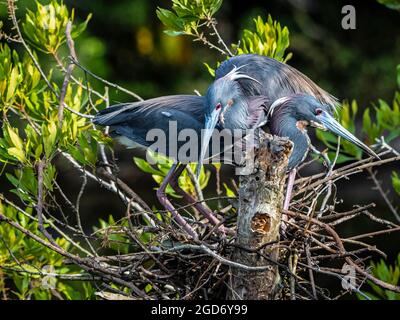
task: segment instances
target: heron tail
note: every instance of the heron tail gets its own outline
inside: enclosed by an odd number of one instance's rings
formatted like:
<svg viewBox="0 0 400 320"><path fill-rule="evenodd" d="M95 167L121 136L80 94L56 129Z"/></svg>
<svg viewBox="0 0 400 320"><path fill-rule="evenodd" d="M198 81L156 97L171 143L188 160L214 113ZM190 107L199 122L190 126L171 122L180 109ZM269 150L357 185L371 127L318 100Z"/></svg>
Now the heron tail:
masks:
<svg viewBox="0 0 400 320"><path fill-rule="evenodd" d="M95 124L103 126L107 126L114 125L118 123L120 119L117 119L117 116L131 107L132 104L125 103L123 104L118 104L102 110L96 114L92 121Z"/></svg>

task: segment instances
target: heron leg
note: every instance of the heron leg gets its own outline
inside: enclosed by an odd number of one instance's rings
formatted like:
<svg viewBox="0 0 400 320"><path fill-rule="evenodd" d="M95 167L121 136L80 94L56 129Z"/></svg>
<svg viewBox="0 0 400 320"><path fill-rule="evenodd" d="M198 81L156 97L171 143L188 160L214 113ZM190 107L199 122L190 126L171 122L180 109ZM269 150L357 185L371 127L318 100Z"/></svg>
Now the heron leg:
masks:
<svg viewBox="0 0 400 320"><path fill-rule="evenodd" d="M288 180L286 192L283 209L286 210L290 209L289 208L293 188L296 175L296 169L292 169L289 173L288 178Z"/></svg>
<svg viewBox="0 0 400 320"><path fill-rule="evenodd" d="M287 210L289 209L290 201L292 196L292 192L296 175L296 169L292 169L289 173L288 178L287 188L283 207L283 210ZM286 222L288 221L288 217L286 214L282 214L282 219L281 230L281 234L284 235L286 234L287 225Z"/></svg>
<svg viewBox="0 0 400 320"><path fill-rule="evenodd" d="M174 207L167 197L165 192L166 188L171 181L175 179L179 176L182 171L179 172L179 163L174 163L170 170L163 181L156 193L159 201L167 211L168 210L176 221L192 238L197 239L198 237L196 232L189 224L178 212Z"/></svg>
<svg viewBox="0 0 400 320"><path fill-rule="evenodd" d="M178 178L184 170L186 168L186 164L180 164L176 171L177 174L174 177L174 179L171 179L170 184L173 189L184 198L185 201L191 204L211 223L215 226L219 224L218 230L224 233L234 234L234 230L227 228L221 224L220 220L212 213L212 211L207 208L199 202L188 193L181 188L178 183Z"/></svg>

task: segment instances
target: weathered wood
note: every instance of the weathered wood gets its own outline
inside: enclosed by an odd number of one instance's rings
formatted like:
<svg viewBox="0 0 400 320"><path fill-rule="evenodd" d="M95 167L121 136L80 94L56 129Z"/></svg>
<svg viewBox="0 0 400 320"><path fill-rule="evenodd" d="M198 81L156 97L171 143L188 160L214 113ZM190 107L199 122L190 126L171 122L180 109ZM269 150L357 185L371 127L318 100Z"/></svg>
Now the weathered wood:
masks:
<svg viewBox="0 0 400 320"><path fill-rule="evenodd" d="M284 191L287 163L293 145L288 140L262 133L260 140L260 147L254 152L254 169L250 174L240 176L238 219L238 226L236 243L238 247L233 254L234 261L250 266L270 266L264 271L249 271L237 268L231 269L231 287L227 298L244 300L251 299L274 299L278 292L279 274L277 266L264 257L253 252L265 244L279 240L279 234L281 218L281 213L284 197ZM279 253L274 245L268 245L261 249L262 254L276 261ZM241 247L249 249L244 251Z"/></svg>

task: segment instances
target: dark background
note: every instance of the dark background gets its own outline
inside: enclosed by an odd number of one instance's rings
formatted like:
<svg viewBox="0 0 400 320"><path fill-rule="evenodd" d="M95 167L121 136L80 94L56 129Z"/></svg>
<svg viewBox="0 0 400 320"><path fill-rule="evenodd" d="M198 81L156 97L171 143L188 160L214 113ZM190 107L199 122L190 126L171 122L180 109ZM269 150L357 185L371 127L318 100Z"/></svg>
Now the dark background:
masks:
<svg viewBox="0 0 400 320"><path fill-rule="evenodd" d="M253 28L253 18L260 14L264 19L270 14L290 31L290 46L288 51L294 54L288 63L307 75L322 87L340 99L357 100L361 110L380 99L391 102L396 86L396 67L400 62L400 14L381 5L374 0L356 1L280 0L248 1L225 1L216 16L219 23L218 28L227 43L237 43L244 28ZM123 0L115 1L97 0L85 1L64 0L67 5L75 8L78 20L82 20L90 13L94 13L87 30L76 42L78 55L81 63L97 74L137 93L145 98L178 93L193 93L194 88L203 93L212 80L202 63L206 62L213 66L223 59L219 54L186 37L169 37L162 32L164 28L157 18L155 12L157 7L170 8L170 0ZM378 205L373 211L379 216L393 220L391 213L385 206L376 190L372 190L373 184L363 173L351 177L350 181L343 180L338 183L338 198L343 200L343 204L337 206L338 211L350 210L353 205L374 202ZM113 214L116 219L124 215L126 210L117 197L102 189L95 183L91 183L81 202L82 206L81 212L86 214L84 224L89 232L99 218ZM124 150L117 144L115 149L120 169L120 176L125 181L149 203L158 206L153 189L156 185L149 174L140 173L131 159L137 152ZM69 192L72 198L76 197L80 186L79 178L73 168L62 166L58 176L59 181ZM373 240L379 248L388 253L391 261L399 251L399 236L387 235ZM371 231L378 227L371 222L360 218L338 230L344 235L352 235L356 233ZM341 26L342 15L341 8L348 3L356 7L357 30L343 30ZM395 203L399 203L391 187L390 174L397 166L389 165L379 169L378 177L387 183L383 186L390 191L389 196ZM124 93L111 90L112 102L127 102L133 99ZM34 7L33 1L19 0L19 8ZM226 181L233 177L231 168L225 166L223 176ZM215 196L213 179L206 192L206 196ZM302 174L309 174L322 169L315 165ZM102 91L102 83L94 83L95 87ZM2 189L8 189L8 185L4 180Z"/></svg>

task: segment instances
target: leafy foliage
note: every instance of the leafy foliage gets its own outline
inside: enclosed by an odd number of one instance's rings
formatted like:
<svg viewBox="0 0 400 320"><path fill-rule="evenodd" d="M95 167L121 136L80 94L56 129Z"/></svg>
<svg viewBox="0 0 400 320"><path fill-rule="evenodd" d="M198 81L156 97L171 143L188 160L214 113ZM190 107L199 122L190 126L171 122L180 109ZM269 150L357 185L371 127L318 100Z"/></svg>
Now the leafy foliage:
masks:
<svg viewBox="0 0 400 320"><path fill-rule="evenodd" d="M395 172L393 172L392 175L392 184L394 189L396 193L400 196L400 179L399 175Z"/></svg>
<svg viewBox="0 0 400 320"><path fill-rule="evenodd" d="M255 31L245 29L239 46L235 45L233 47L237 50L237 54L242 54L253 53L267 56L283 62L287 62L291 58L292 54L291 53L285 54L286 49L289 47L289 31L286 26L282 28L279 22L272 19L271 15L268 15L267 21L265 23L259 15L257 19L254 19Z"/></svg>
<svg viewBox="0 0 400 320"><path fill-rule="evenodd" d="M97 142L109 143L109 139L96 130L89 130L90 126L85 119L69 112L64 115L62 126L58 126L58 117L59 103L56 94L60 95L61 89L54 81L54 92L48 89L32 59L27 53L21 56L6 44L0 44L0 110L3 116L2 128L0 136L0 162L9 168L5 174L11 185L10 192L16 195L23 204L22 208L15 206L0 204L0 213L9 217L34 234L40 234L37 219L32 217L32 209L39 204L39 180L37 166L40 161L44 161L42 188L43 188L42 201L47 201L54 190L54 185L58 170L52 159L61 151L69 152L80 163L93 165L97 159ZM65 299L86 299L94 296L90 282L71 283L52 277L55 287L53 291L49 290L42 286L40 280L44 277L42 269L49 265L60 277L82 271L78 268L65 266L62 256L38 243L5 224L0 224L0 232L2 236L0 244L0 263L4 268L1 274L3 286L0 290L5 292L5 279L11 279L16 289L10 293L10 297L22 299L50 299L54 297L61 297ZM53 1L45 6L37 2L37 11L28 11L22 24L24 35L35 48L47 54L54 54L65 43L65 30L67 22L74 20L74 12L69 13L68 8L61 2ZM73 110L80 111L85 107L87 98L81 86L70 83L66 89L64 102ZM71 245L66 239L60 237L55 240L60 247L67 251L73 252ZM77 37L85 28L90 16L87 20L73 28L72 36ZM50 80L53 73L51 69L46 77ZM33 58L38 61L38 56L33 52ZM17 114L18 118L10 115Z"/></svg>
<svg viewBox="0 0 400 320"><path fill-rule="evenodd" d="M102 146L111 146L111 139L93 126L83 114L89 115L97 109L106 107L108 92L103 94L97 93L98 100L94 101L91 83L75 77L66 84L54 75L68 63L67 55L60 57L66 48L66 27L69 21L73 23L71 36L75 39L84 31L91 16L76 24L74 10L69 10L62 1L51 0L46 6L36 1L36 10L28 10L21 22L23 36L31 49L29 53L19 54L7 44L0 44L0 110L2 114L2 125L0 135L0 161L3 166L2 171L9 184L9 192L0 195L0 213L18 224L26 230L46 240L39 227L38 208L42 202L42 211L48 213L59 208L54 196L57 189L58 159L65 156L81 172L92 175ZM88 276L80 267L66 264L62 256L5 223L0 223L0 293L10 298L27 299L89 299L95 296L92 281L68 281L75 276ZM285 62L292 56L285 53L289 45L289 31L269 15L265 22L260 16L255 21L255 31L245 30L239 45L225 45L217 33L215 15L222 4L222 0L172 0L172 10L158 8L157 15L167 29L166 33L172 36L189 35L228 56L232 47L236 54L257 53ZM144 244L157 244L146 218L141 229L132 228L130 216L117 222L111 214L107 219L101 219L92 236L102 241L95 250L124 254L135 252ZM363 131L366 135L366 141L372 143L384 134L388 143L399 137L400 119L400 94L396 93L392 106L381 100L363 113ZM143 159L134 158L134 162L143 171L150 174L159 185L173 164L171 160L156 154L150 154L156 165L151 165ZM341 123L354 133L358 109L357 102L344 103L339 112ZM54 242L64 251L78 255L89 252L78 242L74 242L64 234L59 233ZM179 184L187 193L196 194L192 172L196 172L196 164L190 164L191 172L187 170L179 177ZM338 162L361 158L361 151L347 142L342 142L341 152ZM375 268L380 270L378 275L389 281L398 281L398 266L386 269L379 264ZM335 149L336 138L325 132L319 132L318 137L329 147L331 157ZM44 80L36 65L51 59L59 59L58 67L43 71ZM211 173L202 168L198 183L202 190L208 185ZM172 217L168 214L160 214L155 207L151 216L170 225ZM392 179L394 190L400 194L400 181L398 173L393 172ZM58 231L55 218L45 218L45 226ZM235 197L234 191L224 182L225 195ZM130 294L128 288L111 284L111 288ZM155 288L149 282L143 289L147 294ZM51 291L43 284L51 274ZM150 259L142 265L150 268L155 261ZM61 107L65 107L61 124L59 115ZM166 193L178 197L169 186ZM71 225L68 230L76 233L80 230ZM112 180L106 185L111 189L116 186ZM400 88L400 68L399 66L397 80ZM209 40L209 36L217 37L216 43ZM394 1L381 1L388 5L393 5ZM220 165L214 164L215 170L219 171ZM88 240L82 230L82 239ZM65 106L59 101L62 95ZM43 163L43 171L38 170ZM215 71L209 66L210 73ZM205 27L209 32L206 36ZM14 203L10 199L17 199Z"/></svg>
<svg viewBox="0 0 400 320"><path fill-rule="evenodd" d="M172 0L172 10L160 8L157 9L157 16L168 29L164 32L171 36L175 36L184 34L187 35L193 35L198 34L199 25L205 20L210 20L218 10L222 4L222 0L206 0L202 1L180 0Z"/></svg>
<svg viewBox="0 0 400 320"><path fill-rule="evenodd" d="M381 280L391 284L396 285L400 283L400 253L396 260L394 265L388 265L382 260L376 263L372 262L370 266L374 276ZM374 284L368 281L368 283L374 292L364 292L368 297L373 300L379 300L383 299L388 300L400 300L400 294L389 290L385 290ZM362 295L358 294L358 298L362 300L366 299Z"/></svg>
<svg viewBox="0 0 400 320"><path fill-rule="evenodd" d="M78 275L81 271L79 268L66 266L63 257L54 251L42 245L6 224L2 223L0 226L0 263L3 271L0 271L0 292L3 292L8 298L49 300L53 298L74 299L88 299L93 297L94 290L89 282L75 282L62 280L62 275ZM37 220L32 217L32 209L28 208L24 211L17 210L9 205L6 205L0 201L0 212L18 223L29 231L36 234L38 233L38 225ZM56 244L63 249L73 251L66 239L62 238L56 238ZM4 286L5 277L12 280L16 289L8 292ZM57 274L60 278L45 276L49 273ZM53 287L53 291L48 289Z"/></svg>
<svg viewBox="0 0 400 320"><path fill-rule="evenodd" d="M365 143L372 144L378 142L381 137L385 137L386 144L400 137L400 93L396 91L393 101L391 105L381 99L378 100L378 103L366 108L363 113L362 131L365 135ZM357 103L354 99L351 104L344 100L342 105L338 110L339 122L353 134L357 130L355 126L357 113L359 108ZM362 155L362 151L349 142L342 139L340 147L340 152L337 161L338 164L357 159L361 159ZM328 155L332 160L335 156L337 145L337 138L331 133L317 130L316 135L328 148ZM392 172L392 184L394 189L398 194L400 190L398 173Z"/></svg>
<svg viewBox="0 0 400 320"><path fill-rule="evenodd" d="M378 2L386 6L391 9L398 10L400 11L400 1L398 0L378 0Z"/></svg>
<svg viewBox="0 0 400 320"><path fill-rule="evenodd" d="M74 9L70 13L62 1L59 3L53 0L49 5L43 5L36 1L37 9L35 12L28 10L25 21L22 25L26 36L35 47L37 49L47 53L55 53L65 41L65 31L68 21L74 22ZM80 35L85 29L87 24L91 17L90 14L85 21L79 25L75 25L70 35L74 38Z"/></svg>
<svg viewBox="0 0 400 320"><path fill-rule="evenodd" d="M156 168L150 165L146 160L139 158L134 158L135 164L144 172L151 174L154 180L159 184L161 184L173 164L173 160L170 159L160 154L147 150L148 156L151 160L151 162L156 164ZM178 183L182 189L191 194L195 194L195 188L194 183L186 168L185 170L178 179ZM205 171L202 166L198 180L199 185L201 189L204 189L207 185L211 174L210 171ZM170 186L168 185L166 189L166 193L173 196L178 197L178 196ZM196 162L188 165L192 173L196 171L197 166Z"/></svg>

